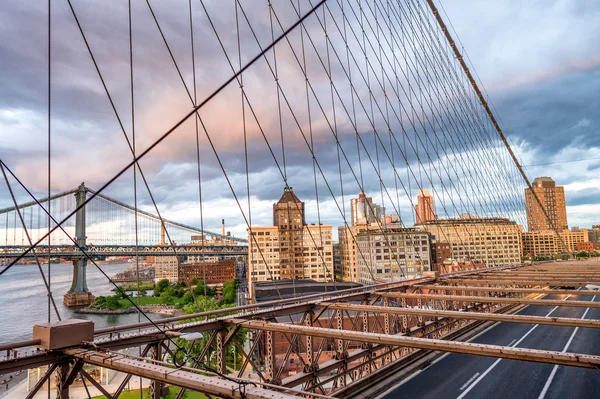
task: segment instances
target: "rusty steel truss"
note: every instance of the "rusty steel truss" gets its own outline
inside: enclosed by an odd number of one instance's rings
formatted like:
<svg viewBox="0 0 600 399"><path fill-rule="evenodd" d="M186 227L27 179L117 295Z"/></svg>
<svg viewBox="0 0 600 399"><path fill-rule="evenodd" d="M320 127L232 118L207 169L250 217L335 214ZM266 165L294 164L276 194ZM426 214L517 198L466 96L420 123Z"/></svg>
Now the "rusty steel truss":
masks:
<svg viewBox="0 0 600 399"><path fill-rule="evenodd" d="M151 379L151 398L159 398L172 386L182 387L180 398L186 390L203 392L212 397L242 398L331 397L347 397L432 351L459 353L588 368L600 368L600 357L581 353L569 353L463 342L469 333L496 322L525 323L600 329L600 320L516 315L512 313L526 305L599 307L599 303L582 300L598 291L583 289L559 289L553 281L558 274L561 287L582 287L600 281L600 262L569 262L472 271L369 286L293 299L275 301L160 320L94 330L94 340L55 350L44 350L39 339L0 346L0 373L49 365L45 376L32 388L30 398L52 377L56 381L56 398L68 398L69 387L77 377L95 387L109 398L118 398L133 375ZM115 392L109 392L82 368L86 364L100 366L127 374ZM193 354L181 349L184 338L190 333L203 333L204 345ZM233 366L226 360L233 347L242 359ZM137 357L121 350L142 347ZM559 299L544 299L548 294L559 295Z"/></svg>

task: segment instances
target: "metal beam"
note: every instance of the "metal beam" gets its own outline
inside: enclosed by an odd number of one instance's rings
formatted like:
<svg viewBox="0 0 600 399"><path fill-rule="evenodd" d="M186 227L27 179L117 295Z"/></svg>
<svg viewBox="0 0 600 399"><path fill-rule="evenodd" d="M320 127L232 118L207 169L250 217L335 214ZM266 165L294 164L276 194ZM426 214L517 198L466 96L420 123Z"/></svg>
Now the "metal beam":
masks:
<svg viewBox="0 0 600 399"><path fill-rule="evenodd" d="M544 324L558 326L563 326L589 328L600 328L600 320L594 319L566 318L516 315L492 313L474 312L452 311L426 309L406 308L386 306L372 306L358 305L339 303L322 303L322 305L332 309L337 309L353 311L365 311L389 314L401 314L464 319L506 322L533 324Z"/></svg>
<svg viewBox="0 0 600 399"><path fill-rule="evenodd" d="M84 370L80 370L81 376L88 380L89 381L105 396L109 399L113 399L113 396L99 383L91 376Z"/></svg>
<svg viewBox="0 0 600 399"><path fill-rule="evenodd" d="M32 399L40 389L45 383L58 366L60 364L56 363L55 363L51 365L42 378L41 377L32 389L27 395L25 399Z"/></svg>
<svg viewBox="0 0 600 399"><path fill-rule="evenodd" d="M475 285L486 284L505 285L528 286L555 286L578 287L584 287L592 283L590 282L557 281L527 281L515 279L508 280L491 278L489 279L472 279L474 278L467 279L454 278L450 279L444 279L439 281L450 284L471 284Z"/></svg>
<svg viewBox="0 0 600 399"><path fill-rule="evenodd" d="M245 386L245 396L240 391L240 386L238 382L206 376L188 371L170 368L140 360L108 353L75 349L65 351L65 352L88 363L135 375L173 385L219 397L237 399L286 399L297 398L298 396L257 387L250 384Z"/></svg>
<svg viewBox="0 0 600 399"><path fill-rule="evenodd" d="M515 293L537 294L560 295L573 295L592 296L599 295L600 291L590 290L567 290L535 288L517 288L495 287L473 286L456 286L434 285L424 284L426 285L418 285L421 289L452 291L479 291L492 292Z"/></svg>
<svg viewBox="0 0 600 399"><path fill-rule="evenodd" d="M600 356L521 348L461 342L457 342L433 339L381 334L313 327L279 323L272 323L255 320L247 321L232 319L227 322L234 324L240 324L245 327L252 329L285 333L293 333L303 335L309 335L326 338L342 338L348 340L394 346L426 349L431 350L510 359L572 366L595 369L600 367Z"/></svg>
<svg viewBox="0 0 600 399"><path fill-rule="evenodd" d="M600 279L597 280L585 278L559 278L547 277L544 275L539 275L535 277L526 277L495 274L491 275L480 275L471 277L472 280L479 280L484 281L492 279L492 280L513 281L521 281L528 282L532 284L539 284L548 282L547 286L548 285L568 285L570 282L590 284L597 283ZM440 279L443 281L450 281L454 279ZM557 282L563 283L565 284L557 284Z"/></svg>
<svg viewBox="0 0 600 399"><path fill-rule="evenodd" d="M43 352L39 354L35 353L32 355L27 355L21 356L21 354L16 358L13 357L0 360L0 375L26 369L38 367L55 363L58 360L62 358L62 354L55 352Z"/></svg>
<svg viewBox="0 0 600 399"><path fill-rule="evenodd" d="M471 296L449 295L423 294L388 293L387 293L381 294L386 297L395 298L417 299L446 300L466 302L495 303L504 303L523 304L545 306L558 306L575 307L596 308L600 308L600 302L583 301L547 300L516 298L505 298L489 297Z"/></svg>

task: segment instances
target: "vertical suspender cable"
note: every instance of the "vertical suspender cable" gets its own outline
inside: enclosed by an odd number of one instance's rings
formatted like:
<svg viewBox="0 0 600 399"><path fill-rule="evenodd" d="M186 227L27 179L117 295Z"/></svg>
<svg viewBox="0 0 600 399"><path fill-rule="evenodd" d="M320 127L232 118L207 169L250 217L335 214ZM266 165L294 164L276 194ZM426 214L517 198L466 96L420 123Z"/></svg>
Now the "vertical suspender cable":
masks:
<svg viewBox="0 0 600 399"><path fill-rule="evenodd" d="M136 152L135 121L134 84L133 55L132 17L131 0L128 0L128 16L129 38L129 50L130 72L130 86L131 108L132 145L133 151L133 157L135 160ZM137 286L137 300L138 308L140 305L140 285L139 262L139 252L138 247L139 243L138 226L137 201L137 165L134 165L133 170L134 206L135 241L135 253L136 261L135 262ZM138 310L138 322L141 322L141 315Z"/></svg>
<svg viewBox="0 0 600 399"><path fill-rule="evenodd" d="M48 232L50 233L51 223L51 204L50 200L51 194L51 0L48 0L48 38L47 47L48 51L47 66L48 90L47 94L48 98L47 119L48 147L48 177L47 175L48 183L48 211L49 213L47 221ZM51 250L50 246L51 242L51 237L49 233L48 238L48 283L49 287L47 305L47 319L49 323L51 320L51 298L52 294L51 287ZM50 397L50 381L48 381L48 397Z"/></svg>
<svg viewBox="0 0 600 399"><path fill-rule="evenodd" d="M200 148L199 141L199 116L197 112L194 118L195 122L196 150L197 160L198 187L199 193L199 203L201 238L201 246L204 250L205 244L205 239L203 219L202 187L201 178ZM194 42L193 21L192 7L191 0L189 0L190 33L191 42L191 46L193 86L193 106L196 107L197 103L197 86L196 79L195 56ZM202 269L203 277L203 289L204 293L203 306L203 310L206 310L207 300L207 291L206 270L207 264L203 256L201 261L205 264Z"/></svg>
<svg viewBox="0 0 600 399"><path fill-rule="evenodd" d="M532 186L521 165L508 142L505 136L489 106L478 86L448 30L432 0L426 0L443 32L448 42L460 64L463 69L477 96L493 125L520 173L527 186L531 191L537 204L543 212L547 220L550 220L548 213ZM552 229L554 230L564 249L568 250L556 226Z"/></svg>
<svg viewBox="0 0 600 399"><path fill-rule="evenodd" d="M242 118L243 124L244 151L245 161L245 166L248 212L248 236L252 237L252 219L250 195L249 172L247 137L245 105L245 96L243 80L243 74L240 74L239 85L241 92ZM237 39L238 61L239 70L242 68L240 31L239 24L238 5L237 0L234 0L236 25ZM251 276L248 276L249 270L249 265L247 264L245 266L246 277L247 281L251 281ZM249 253L245 263L247 263L251 255ZM251 239L247 240L251 245Z"/></svg>

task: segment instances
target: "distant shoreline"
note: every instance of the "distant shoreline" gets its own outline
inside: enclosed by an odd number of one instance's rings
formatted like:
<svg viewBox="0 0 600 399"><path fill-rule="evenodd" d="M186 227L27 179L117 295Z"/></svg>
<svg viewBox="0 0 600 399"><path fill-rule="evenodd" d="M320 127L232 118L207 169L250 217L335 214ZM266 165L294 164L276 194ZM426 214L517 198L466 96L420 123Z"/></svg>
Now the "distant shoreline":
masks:
<svg viewBox="0 0 600 399"><path fill-rule="evenodd" d="M106 309L84 308L74 310L74 313L79 314L113 315L129 314L137 312L136 308L132 306L124 308L118 309ZM139 307L143 312L148 313L162 314L164 315L175 316L181 314L181 311L174 306L168 305L144 305Z"/></svg>

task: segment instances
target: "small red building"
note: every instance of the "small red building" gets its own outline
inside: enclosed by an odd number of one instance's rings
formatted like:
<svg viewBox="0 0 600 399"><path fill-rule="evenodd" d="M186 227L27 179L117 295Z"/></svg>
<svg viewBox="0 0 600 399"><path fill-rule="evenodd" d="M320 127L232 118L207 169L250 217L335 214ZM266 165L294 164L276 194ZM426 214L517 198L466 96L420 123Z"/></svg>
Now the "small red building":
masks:
<svg viewBox="0 0 600 399"><path fill-rule="evenodd" d="M186 264L181 264L180 271L180 281L186 282L186 285L190 285L190 281L194 278L205 280L206 284L221 284L236 278L236 259L221 259L221 260L210 262L201 262Z"/></svg>
<svg viewBox="0 0 600 399"><path fill-rule="evenodd" d="M594 246L592 242L577 242L576 245L577 251L582 252L580 251L590 252L594 252Z"/></svg>

